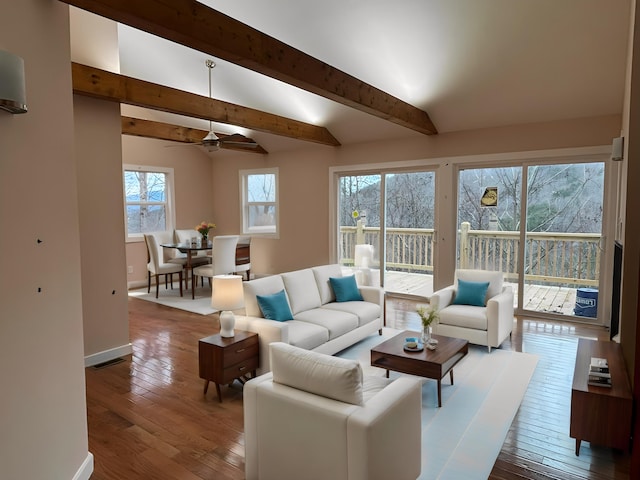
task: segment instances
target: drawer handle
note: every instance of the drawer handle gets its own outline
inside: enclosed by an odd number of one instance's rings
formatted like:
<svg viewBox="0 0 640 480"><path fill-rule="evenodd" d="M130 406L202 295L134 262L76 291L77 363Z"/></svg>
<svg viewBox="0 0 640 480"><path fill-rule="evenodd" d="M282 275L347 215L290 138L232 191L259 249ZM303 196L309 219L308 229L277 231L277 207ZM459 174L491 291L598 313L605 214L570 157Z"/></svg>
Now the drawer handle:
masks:
<svg viewBox="0 0 640 480"><path fill-rule="evenodd" d="M239 371L242 371L246 369L246 366L241 366L243 367L239 367Z"/></svg>
<svg viewBox="0 0 640 480"><path fill-rule="evenodd" d="M246 350L246 348L244 348L236 350L236 353L240 353Z"/></svg>

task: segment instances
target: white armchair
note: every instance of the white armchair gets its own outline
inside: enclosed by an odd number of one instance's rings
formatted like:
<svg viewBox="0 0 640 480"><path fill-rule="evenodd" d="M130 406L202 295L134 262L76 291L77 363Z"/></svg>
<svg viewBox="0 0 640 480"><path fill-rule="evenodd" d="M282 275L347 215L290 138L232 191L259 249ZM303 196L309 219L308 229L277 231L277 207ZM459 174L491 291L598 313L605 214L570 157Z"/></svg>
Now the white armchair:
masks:
<svg viewBox="0 0 640 480"><path fill-rule="evenodd" d="M439 311L439 321L433 328L433 333L446 336L465 339L474 344L487 346L490 353L492 347L499 347L504 340L511 335L514 320L513 291L511 286L503 286L503 272L480 270L458 269L455 275L456 283L433 293L430 299L431 306ZM488 282L489 284L480 306L467 304L463 300L462 304L456 304L456 297L459 284L458 280L469 282Z"/></svg>
<svg viewBox="0 0 640 480"><path fill-rule="evenodd" d="M245 471L247 480L295 480L299 479L316 480L414 480L419 476L421 468L421 380L410 377L402 377L392 381L381 376L363 377L360 364L356 361L331 356L277 342L270 345L272 371L247 382L244 387Z"/></svg>

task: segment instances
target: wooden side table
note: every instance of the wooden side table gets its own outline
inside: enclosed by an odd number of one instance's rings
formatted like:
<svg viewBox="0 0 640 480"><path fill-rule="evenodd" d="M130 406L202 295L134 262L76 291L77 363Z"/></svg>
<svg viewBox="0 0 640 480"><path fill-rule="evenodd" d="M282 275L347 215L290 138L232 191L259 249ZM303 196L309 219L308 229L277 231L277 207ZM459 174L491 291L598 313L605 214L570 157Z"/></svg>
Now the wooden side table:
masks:
<svg viewBox="0 0 640 480"><path fill-rule="evenodd" d="M218 334L203 338L199 340L199 377L205 380L204 387L204 394L207 393L209 381L215 382L218 399L222 403L220 384L230 384L237 378L242 384L248 379L247 375L250 373L252 377L256 377L256 370L259 365L259 351L258 334L250 332L235 330L235 337L222 337Z"/></svg>
<svg viewBox="0 0 640 480"><path fill-rule="evenodd" d="M600 445L616 448L625 451L629 451L631 432L632 398L629 380L620 345L614 342L601 341L579 338L571 397L570 436L576 439L576 455L579 455L580 443L584 440ZM608 362L611 375L611 387L593 386L587 384L591 357L605 358Z"/></svg>

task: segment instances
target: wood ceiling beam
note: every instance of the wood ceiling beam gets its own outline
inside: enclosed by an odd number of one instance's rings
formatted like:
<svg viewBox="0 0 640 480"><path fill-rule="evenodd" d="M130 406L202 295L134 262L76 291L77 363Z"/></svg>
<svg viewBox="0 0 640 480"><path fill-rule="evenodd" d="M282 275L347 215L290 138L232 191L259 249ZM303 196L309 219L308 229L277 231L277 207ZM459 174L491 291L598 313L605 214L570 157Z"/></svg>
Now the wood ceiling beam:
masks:
<svg viewBox="0 0 640 480"><path fill-rule="evenodd" d="M208 133L208 131L165 123L125 116L121 116L122 134L186 143L198 144ZM250 153L268 154L267 152L261 145L244 147L240 145L231 145L222 143L220 147L225 149ZM220 138L224 137L228 134L213 132ZM248 144L254 141L252 139L245 137Z"/></svg>
<svg viewBox="0 0 640 480"><path fill-rule="evenodd" d="M437 130L427 113L307 54L194 0L62 0L63 2L222 59L340 103L428 135L436 134Z"/></svg>
<svg viewBox="0 0 640 480"><path fill-rule="evenodd" d="M72 63L72 80L74 93L110 101L128 104L247 128L254 130L332 146L341 145L336 138L325 128L253 109L140 80L77 63Z"/></svg>

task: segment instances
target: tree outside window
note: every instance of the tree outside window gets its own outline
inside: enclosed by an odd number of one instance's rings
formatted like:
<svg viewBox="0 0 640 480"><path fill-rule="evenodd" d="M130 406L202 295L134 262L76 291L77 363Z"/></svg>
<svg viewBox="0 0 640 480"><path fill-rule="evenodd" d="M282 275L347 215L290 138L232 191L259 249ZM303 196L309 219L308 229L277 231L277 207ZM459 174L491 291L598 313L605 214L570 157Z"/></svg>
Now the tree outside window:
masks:
<svg viewBox="0 0 640 480"><path fill-rule="evenodd" d="M278 194L277 190L278 180L278 169L260 169L262 170L240 171L242 186L242 222L244 234L278 234Z"/></svg>
<svg viewBox="0 0 640 480"><path fill-rule="evenodd" d="M169 230L173 228L171 217L170 203L171 191L171 169L162 169L150 167L134 166L125 166L124 173L124 185L126 228L128 238L141 237L144 233Z"/></svg>

